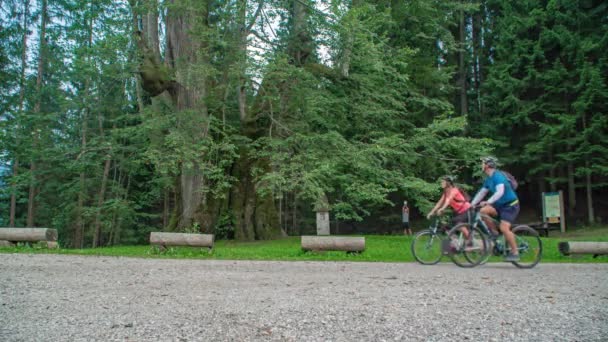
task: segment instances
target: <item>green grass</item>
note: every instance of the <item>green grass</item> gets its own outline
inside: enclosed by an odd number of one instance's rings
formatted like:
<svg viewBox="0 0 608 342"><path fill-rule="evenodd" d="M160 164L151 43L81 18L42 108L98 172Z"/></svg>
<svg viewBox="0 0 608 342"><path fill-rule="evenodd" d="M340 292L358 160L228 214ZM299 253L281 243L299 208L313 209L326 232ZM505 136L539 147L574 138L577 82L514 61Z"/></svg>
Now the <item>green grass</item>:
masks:
<svg viewBox="0 0 608 342"><path fill-rule="evenodd" d="M608 227L594 228L583 227L583 228L574 229L570 230L565 233L557 232L550 232L550 238L543 238L543 258L540 262L608 262L608 255L600 256L594 259L592 255L580 255L562 256L558 249L558 243L568 241L608 241Z"/></svg>
<svg viewBox="0 0 608 342"><path fill-rule="evenodd" d="M149 246L118 246L93 249L58 249L50 250L42 247L34 246L4 247L0 248L0 253L70 254L77 255L137 257L148 258L198 259L239 260L277 260L358 261L381 262L410 262L414 261L410 251L411 237L401 236L389 236L367 235L366 240L366 249L363 253L353 254L342 252L305 252L300 249L300 237L291 237L277 240L248 242L222 241L216 241L213 250L187 247L173 247L163 253ZM557 232L551 232L550 238L543 238L543 257L541 262L608 262L608 256L601 256L595 259L591 255L563 256L559 253L557 246L560 241L608 241L608 227L603 228L575 230L564 234ZM444 257L444 261L450 260Z"/></svg>

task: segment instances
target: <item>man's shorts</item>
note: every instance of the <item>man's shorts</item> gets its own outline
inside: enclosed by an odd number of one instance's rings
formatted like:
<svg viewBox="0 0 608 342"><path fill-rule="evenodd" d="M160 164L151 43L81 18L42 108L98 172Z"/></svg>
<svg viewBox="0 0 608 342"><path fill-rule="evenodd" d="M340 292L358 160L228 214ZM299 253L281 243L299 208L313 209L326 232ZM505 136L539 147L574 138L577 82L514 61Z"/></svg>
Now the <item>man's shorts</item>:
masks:
<svg viewBox="0 0 608 342"><path fill-rule="evenodd" d="M409 222L402 222L402 227L405 229L409 229L410 227Z"/></svg>
<svg viewBox="0 0 608 342"><path fill-rule="evenodd" d="M497 212L499 217L501 221L506 221L512 224L516 222L515 221L519 213L520 209L520 207L518 203L513 205L499 206L500 207L494 206L494 207Z"/></svg>

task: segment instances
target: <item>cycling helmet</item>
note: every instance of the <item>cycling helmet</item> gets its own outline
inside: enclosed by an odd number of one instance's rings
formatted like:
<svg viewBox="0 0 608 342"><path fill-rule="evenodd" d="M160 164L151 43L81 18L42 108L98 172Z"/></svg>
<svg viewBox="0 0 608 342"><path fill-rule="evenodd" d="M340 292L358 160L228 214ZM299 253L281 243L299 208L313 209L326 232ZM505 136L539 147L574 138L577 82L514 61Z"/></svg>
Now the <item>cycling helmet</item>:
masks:
<svg viewBox="0 0 608 342"><path fill-rule="evenodd" d="M446 175L441 178L441 179L446 181L453 185L455 181L455 177L450 175Z"/></svg>
<svg viewBox="0 0 608 342"><path fill-rule="evenodd" d="M497 158L490 156L485 157L481 158L482 162L492 168L496 168L498 164L498 162Z"/></svg>

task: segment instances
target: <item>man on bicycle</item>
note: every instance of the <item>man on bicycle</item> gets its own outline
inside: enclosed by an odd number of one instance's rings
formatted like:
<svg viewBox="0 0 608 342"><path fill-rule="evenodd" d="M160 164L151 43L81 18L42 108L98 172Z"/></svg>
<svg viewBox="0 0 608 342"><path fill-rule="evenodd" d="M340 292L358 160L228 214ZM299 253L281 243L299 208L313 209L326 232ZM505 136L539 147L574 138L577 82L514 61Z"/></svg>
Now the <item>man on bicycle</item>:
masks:
<svg viewBox="0 0 608 342"><path fill-rule="evenodd" d="M482 160L482 170L487 176L482 187L471 202L472 207L479 203L481 207L480 213L494 217L500 217L499 229L504 236L506 241L511 248L511 252L505 257L505 261L519 261L519 252L516 244L515 237L510 228L519 214L520 208L518 198L509 181L505 175L497 169L497 160L493 157L484 157ZM496 233L496 228L493 220L484 220L487 225ZM486 201L482 201L489 192L493 195Z"/></svg>

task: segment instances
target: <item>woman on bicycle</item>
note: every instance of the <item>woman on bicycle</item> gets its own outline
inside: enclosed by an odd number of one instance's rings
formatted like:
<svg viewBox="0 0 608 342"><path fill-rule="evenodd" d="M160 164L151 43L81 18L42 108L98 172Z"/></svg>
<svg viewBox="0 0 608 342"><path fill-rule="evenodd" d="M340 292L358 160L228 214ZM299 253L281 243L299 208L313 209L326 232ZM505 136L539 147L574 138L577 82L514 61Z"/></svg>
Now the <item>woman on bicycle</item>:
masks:
<svg viewBox="0 0 608 342"><path fill-rule="evenodd" d="M440 216L449 205L453 211L452 224L455 225L459 223L469 223L471 219L470 212L471 205L467 200L462 192L454 183L454 176L443 176L441 180L441 186L443 190L442 196L431 211L427 215L427 219L436 214Z"/></svg>

